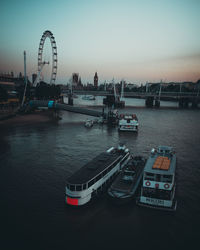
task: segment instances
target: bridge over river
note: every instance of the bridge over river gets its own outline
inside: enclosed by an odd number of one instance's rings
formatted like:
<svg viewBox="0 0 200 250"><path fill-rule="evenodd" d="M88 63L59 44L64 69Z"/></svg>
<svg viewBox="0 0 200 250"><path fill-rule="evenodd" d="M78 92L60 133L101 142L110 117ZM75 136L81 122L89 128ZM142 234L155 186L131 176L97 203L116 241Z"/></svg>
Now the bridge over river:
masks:
<svg viewBox="0 0 200 250"><path fill-rule="evenodd" d="M158 107L160 106L160 100L167 101L175 101L179 102L179 106L182 107L188 107L190 102L193 108L197 107L200 102L200 97L199 92L169 92L161 91L159 92L124 92L124 97L132 98L145 99L146 99L146 106L152 107L154 105ZM104 96L111 96L114 94L108 91L99 91L79 90L73 90L73 93L77 95L83 95Z"/></svg>

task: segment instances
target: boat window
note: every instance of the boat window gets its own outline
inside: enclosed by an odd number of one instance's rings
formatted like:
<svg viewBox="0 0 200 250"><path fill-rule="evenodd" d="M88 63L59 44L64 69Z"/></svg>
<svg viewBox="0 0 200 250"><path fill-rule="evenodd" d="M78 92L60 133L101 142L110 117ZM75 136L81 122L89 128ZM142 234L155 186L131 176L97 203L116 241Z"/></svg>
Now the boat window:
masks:
<svg viewBox="0 0 200 250"><path fill-rule="evenodd" d="M76 185L76 191L81 191L82 189L82 185Z"/></svg>
<svg viewBox="0 0 200 250"><path fill-rule="evenodd" d="M106 175L109 171L109 168L108 167L105 171Z"/></svg>
<svg viewBox="0 0 200 250"><path fill-rule="evenodd" d="M83 184L83 190L87 189L86 188L86 184Z"/></svg>
<svg viewBox="0 0 200 250"><path fill-rule="evenodd" d="M102 173L103 177L104 176L106 175L106 171L105 169Z"/></svg>
<svg viewBox="0 0 200 250"><path fill-rule="evenodd" d="M163 175L163 178L168 178L170 176L168 175Z"/></svg>
<svg viewBox="0 0 200 250"><path fill-rule="evenodd" d="M173 176L171 175L163 175L163 182L173 183L172 182Z"/></svg>
<svg viewBox="0 0 200 250"><path fill-rule="evenodd" d="M75 185L70 185L70 189L71 191L75 191Z"/></svg>
<svg viewBox="0 0 200 250"><path fill-rule="evenodd" d="M154 178L155 177L145 177L145 180L152 180L153 182Z"/></svg>
<svg viewBox="0 0 200 250"><path fill-rule="evenodd" d="M107 172L108 174L108 169L105 169L104 171L106 176Z"/></svg>
<svg viewBox="0 0 200 250"><path fill-rule="evenodd" d="M154 198L159 199L170 200L171 198L171 193L173 193L169 190L165 190L150 188L143 188L143 190L142 195L146 197Z"/></svg>
<svg viewBox="0 0 200 250"><path fill-rule="evenodd" d="M94 184L94 179L89 182L88 183L88 188Z"/></svg>
<svg viewBox="0 0 200 250"><path fill-rule="evenodd" d="M156 181L160 182L161 180L161 175L160 174L156 174Z"/></svg>
<svg viewBox="0 0 200 250"><path fill-rule="evenodd" d="M117 161L118 164L121 160L121 156ZM126 155L125 160L127 157Z"/></svg>
<svg viewBox="0 0 200 250"><path fill-rule="evenodd" d="M151 175L151 177L155 175L152 173L147 173L146 171L145 175L150 177Z"/></svg>
<svg viewBox="0 0 200 250"><path fill-rule="evenodd" d="M99 181L97 180L101 179L101 174L100 174L96 177L96 181Z"/></svg>
<svg viewBox="0 0 200 250"><path fill-rule="evenodd" d="M111 171L112 167L111 165L109 168L109 171Z"/></svg>
<svg viewBox="0 0 200 250"><path fill-rule="evenodd" d="M144 175L145 180L155 180L155 175L151 173L145 173L145 177Z"/></svg>

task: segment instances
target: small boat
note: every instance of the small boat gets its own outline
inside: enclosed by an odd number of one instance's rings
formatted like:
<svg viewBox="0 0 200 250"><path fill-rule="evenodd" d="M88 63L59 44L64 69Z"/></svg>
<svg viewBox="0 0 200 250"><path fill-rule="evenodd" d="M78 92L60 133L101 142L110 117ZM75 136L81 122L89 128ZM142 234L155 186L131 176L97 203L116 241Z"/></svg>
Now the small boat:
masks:
<svg viewBox="0 0 200 250"><path fill-rule="evenodd" d="M106 190L108 185L114 178L120 170L126 164L130 157L130 153L128 148L124 144L119 144L118 147L111 147L106 151L98 155L89 162L84 165L80 169L67 179L66 192L65 190L66 198L66 204L74 206L79 206L83 205L87 203L94 197Z"/></svg>
<svg viewBox="0 0 200 250"><path fill-rule="evenodd" d="M73 98L78 98L78 96L77 95L73 93L73 97L72 95Z"/></svg>
<svg viewBox="0 0 200 250"><path fill-rule="evenodd" d="M86 97L86 95L81 98L84 100L95 100L95 96L91 95L87 95Z"/></svg>
<svg viewBox="0 0 200 250"><path fill-rule="evenodd" d="M135 156L130 159L120 173L112 184L108 191L109 198L113 201L118 204L123 204L127 202L136 198L136 192L140 183L142 179L144 167L145 165L146 159L141 156Z"/></svg>
<svg viewBox="0 0 200 250"><path fill-rule="evenodd" d="M120 114L119 118L118 129L120 131L133 131L138 132L138 125L139 127L138 119L136 115L137 114Z"/></svg>
<svg viewBox="0 0 200 250"><path fill-rule="evenodd" d="M93 120L91 120L87 119L85 123L85 127L89 128L93 126L94 122L93 124Z"/></svg>
<svg viewBox="0 0 200 250"><path fill-rule="evenodd" d="M138 197L137 204L139 205L151 208L170 211L175 211L177 206L177 202L175 198L176 182L176 177L175 173L176 167L176 156L174 151L172 147L164 146L159 146L158 149L152 149L151 153L146 163L144 170L143 182L139 198Z"/></svg>

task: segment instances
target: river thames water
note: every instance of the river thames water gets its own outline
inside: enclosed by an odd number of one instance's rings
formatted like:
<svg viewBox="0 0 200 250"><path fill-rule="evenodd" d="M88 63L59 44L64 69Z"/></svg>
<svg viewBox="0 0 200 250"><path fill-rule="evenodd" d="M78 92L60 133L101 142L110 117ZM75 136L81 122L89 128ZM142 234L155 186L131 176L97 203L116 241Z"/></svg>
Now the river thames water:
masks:
<svg viewBox="0 0 200 250"><path fill-rule="evenodd" d="M21 126L19 125L10 127L0 126L0 205L1 227L0 245L1 249L81 249L189 249L193 249L199 241L200 229L200 111L189 109L182 110L170 108L160 109L134 108L130 107L119 112L132 112L137 114L140 123L138 134L132 133L118 133L117 128L109 128L105 125L95 125L90 129L83 127L87 116L65 112L62 113L62 120L30 124ZM173 146L176 152L178 161L177 172L177 194L178 204L176 213L165 212L139 207L133 201L126 205L118 207L110 203L105 194L84 207L77 209L73 209L65 205L65 186L67 178L93 157L112 146L116 146L120 142L124 142L134 156L138 154L148 157L151 148L160 145ZM141 101L137 101L131 100L141 105ZM75 101L77 104L81 99Z"/></svg>

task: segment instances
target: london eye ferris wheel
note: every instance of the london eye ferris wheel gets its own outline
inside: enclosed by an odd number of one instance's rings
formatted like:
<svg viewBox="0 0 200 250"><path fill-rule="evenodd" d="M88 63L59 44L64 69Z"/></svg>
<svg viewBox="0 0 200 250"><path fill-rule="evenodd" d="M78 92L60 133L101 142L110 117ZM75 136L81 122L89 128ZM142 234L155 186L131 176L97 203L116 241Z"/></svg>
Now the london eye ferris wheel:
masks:
<svg viewBox="0 0 200 250"><path fill-rule="evenodd" d="M40 82L40 76L43 68L45 64L49 64L49 62L47 62L43 61L43 54L44 46L46 38L49 38L50 40L52 51L52 66L51 73L50 84L54 84L56 79L57 71L57 65L58 61L57 56L57 48L56 44L55 39L52 32L48 30L46 30L43 34L40 40L38 52L38 72L37 77L33 85L36 86L38 82L39 80Z"/></svg>

